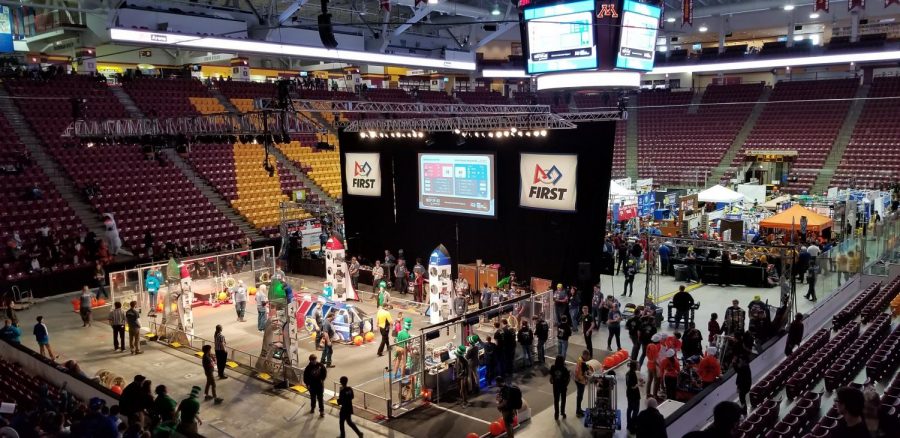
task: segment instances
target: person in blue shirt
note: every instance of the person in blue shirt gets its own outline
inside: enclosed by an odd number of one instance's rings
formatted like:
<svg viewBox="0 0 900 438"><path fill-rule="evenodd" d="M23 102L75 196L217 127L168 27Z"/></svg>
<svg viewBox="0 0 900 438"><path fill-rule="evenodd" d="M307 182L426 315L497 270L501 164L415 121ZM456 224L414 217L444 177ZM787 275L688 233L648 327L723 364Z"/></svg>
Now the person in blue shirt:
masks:
<svg viewBox="0 0 900 438"><path fill-rule="evenodd" d="M37 322L34 327L33 333L40 348L40 353L43 357L45 350L47 351L47 357L52 360L55 360L57 356L52 352L52 349L49 343L49 332L47 326L42 321L44 316L37 316L36 320Z"/></svg>
<svg viewBox="0 0 900 438"><path fill-rule="evenodd" d="M0 339L15 344L20 344L21 330L9 319L4 320L4 326L0 330Z"/></svg>
<svg viewBox="0 0 900 438"><path fill-rule="evenodd" d="M149 309L148 316L156 315L155 314L158 302L157 299L157 295L160 287L163 281L162 273L157 268L152 268L147 271L145 281L145 288L147 291L149 298Z"/></svg>
<svg viewBox="0 0 900 438"><path fill-rule="evenodd" d="M659 246L658 252L660 259L660 263L661 271L662 275L668 275L671 250L667 243Z"/></svg>

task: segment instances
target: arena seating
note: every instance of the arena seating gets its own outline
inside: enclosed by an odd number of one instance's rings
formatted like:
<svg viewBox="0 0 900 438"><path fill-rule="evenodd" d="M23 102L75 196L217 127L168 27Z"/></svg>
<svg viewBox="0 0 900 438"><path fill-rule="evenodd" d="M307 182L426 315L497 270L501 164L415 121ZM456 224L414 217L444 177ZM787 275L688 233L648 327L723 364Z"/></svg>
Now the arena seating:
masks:
<svg viewBox="0 0 900 438"><path fill-rule="evenodd" d="M172 79L137 78L124 82L123 87L146 117L168 117L193 116L198 114L198 111L189 98L196 97L216 100L201 81L193 79Z"/></svg>
<svg viewBox="0 0 900 438"><path fill-rule="evenodd" d="M231 99L239 98L243 99L272 98L276 97L276 87L274 83L266 82L265 83L255 82L221 81L216 81L212 83L223 95Z"/></svg>
<svg viewBox="0 0 900 438"><path fill-rule="evenodd" d="M701 105L693 115L686 104L691 102L694 94L687 92L645 92L638 95L639 155L639 174L644 177L653 177L656 184L678 184L703 185L711 169L717 166L743 126L753 107L750 103L758 100L763 90L763 84L738 84L734 85L709 85L702 96L701 104L740 103L733 105ZM667 108L640 108L666 105L680 105ZM714 125L715 129L704 129Z"/></svg>
<svg viewBox="0 0 900 438"><path fill-rule="evenodd" d="M222 196L230 201L232 206L254 226L268 236L277 235L280 221L279 202L288 200L288 194L304 186L299 181L278 163L274 176L270 177L263 167L264 151L261 145L255 144L234 143L234 145L224 144L196 145L189 154L188 160L197 172L211 184ZM300 220L310 215L301 211L295 211L291 214ZM270 162L274 163L274 159L270 157Z"/></svg>
<svg viewBox="0 0 900 438"><path fill-rule="evenodd" d="M458 91L455 96L464 103L469 104L488 104L505 105L510 103L508 99L499 93L491 91L476 91L468 92Z"/></svg>
<svg viewBox="0 0 900 438"><path fill-rule="evenodd" d="M119 101L105 85L88 76L68 75L53 78L47 81L17 80L7 81L7 87L14 96L56 96L62 99L37 101L21 100L17 103L34 131L80 191L89 185L96 185L100 193L89 200L99 213L113 213L123 242L139 255L144 232L151 228L159 245L169 240L187 244L192 239L215 243L241 239L243 235L236 226L221 214L180 171L165 160L147 160L140 146L124 145L86 147L72 145L72 140L62 139L61 134L71 121L72 109L68 97L82 97L87 99L86 117L98 119L127 117L127 112ZM175 97L179 92L205 88L199 81L138 79L131 83L142 83L135 88L151 87L161 95L170 96L171 103L180 102L189 107L192 114L198 114L188 99ZM161 111L169 111L168 107L154 100L153 106ZM182 105L178 104L172 112L184 115Z"/></svg>
<svg viewBox="0 0 900 438"><path fill-rule="evenodd" d="M41 402L50 402L60 399L60 389L46 381L29 373L19 364L0 359L0 398L3 402L20 404L26 407L37 408ZM42 394L46 390L46 396Z"/></svg>
<svg viewBox="0 0 900 438"><path fill-rule="evenodd" d="M867 100L857 122L850 141L832 181L832 185L844 188L850 185L851 178L855 180L855 188L874 188L894 182L900 177L900 155L897 154L896 141L900 134L900 126L897 116L900 111L900 77L878 77L873 80L868 94L868 98L894 98L896 99Z"/></svg>
<svg viewBox="0 0 900 438"><path fill-rule="evenodd" d="M622 178L626 177L626 145L627 125L627 121L617 121L616 124L615 137L613 153L612 171L611 174L612 178Z"/></svg>
<svg viewBox="0 0 900 438"><path fill-rule="evenodd" d="M442 91L419 90L415 93L417 98L420 102L427 103L454 103L451 96L446 93Z"/></svg>
<svg viewBox="0 0 900 438"><path fill-rule="evenodd" d="M64 242L78 235L78 229L83 225L38 165L25 155L26 149L20 142L15 132L4 116L0 112L0 164L3 168L0 172L0 236L4 237L7 250L0 254L0 277L12 281L19 279L29 273L31 259L34 254L39 254L37 258L42 268L57 269L66 269L74 266L74 254L61 254L61 263L53 264L51 259L45 256L50 252L34 251L36 245L41 248L42 244L38 230L45 225L54 229L54 235ZM15 248L9 248L7 241L12 238L14 232L18 232L22 244L16 243ZM37 188L41 194L40 200L30 196L32 188ZM71 250L70 245L62 245L64 250Z"/></svg>
<svg viewBox="0 0 900 438"><path fill-rule="evenodd" d="M850 100L825 102L820 99L848 99L854 97L859 82L855 78L829 80L782 82L776 84L767 104L756 123L753 130L732 164L735 168L743 162L745 150L790 151L799 152L790 175L797 177L797 181L782 189L790 193L799 193L809 190L814 182L817 170L822 168L848 111L850 104Z"/></svg>
<svg viewBox="0 0 900 438"><path fill-rule="evenodd" d="M330 196L337 199L342 198L342 189L339 150L315 152L313 148L306 146L300 142L294 141L290 143L278 145L279 149L292 161L306 171L308 176Z"/></svg>
<svg viewBox="0 0 900 438"><path fill-rule="evenodd" d="M406 91L401 89L387 88L369 88L365 93L366 100L367 99L374 102L414 102L413 97L406 93Z"/></svg>

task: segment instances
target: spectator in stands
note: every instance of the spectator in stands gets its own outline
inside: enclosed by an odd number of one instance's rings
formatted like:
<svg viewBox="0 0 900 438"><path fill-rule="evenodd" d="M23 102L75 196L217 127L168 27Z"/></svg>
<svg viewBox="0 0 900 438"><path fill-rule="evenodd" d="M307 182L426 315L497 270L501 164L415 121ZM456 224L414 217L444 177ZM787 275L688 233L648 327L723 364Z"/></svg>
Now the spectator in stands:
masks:
<svg viewBox="0 0 900 438"><path fill-rule="evenodd" d="M645 411L640 412L635 418L635 433L637 438L667 438L666 427L664 418L661 413L657 410L658 403L656 399L652 397L648 397Z"/></svg>
<svg viewBox="0 0 900 438"><path fill-rule="evenodd" d="M4 319L4 326L0 330L0 339L8 342L14 344L20 344L21 331L17 325L10 319Z"/></svg>
<svg viewBox="0 0 900 438"><path fill-rule="evenodd" d="M177 427L177 431L190 437L198 436L198 426L203 423L199 416L200 404L198 399L201 388L198 386L193 386L188 398L182 400L178 406L176 413L180 415ZM207 344L204 348L209 346Z"/></svg>
<svg viewBox="0 0 900 438"><path fill-rule="evenodd" d="M721 365L716 355L717 355L718 351L716 347L709 347L706 354L701 358L698 367L698 373L703 387L708 386L720 378L722 373L721 369Z"/></svg>
<svg viewBox="0 0 900 438"><path fill-rule="evenodd" d="M204 390L205 401L206 400L214 399L214 404L220 404L223 399L217 397L216 384L214 376L215 368L214 361L216 358L212 351L212 346L207 344L202 347L203 356L202 359L202 366L206 379ZM209 395L209 390L212 389L212 396Z"/></svg>
<svg viewBox="0 0 900 438"><path fill-rule="evenodd" d="M165 385L158 385L155 389L156 398L153 402L152 414L161 423L167 423L173 421L175 417L177 402L168 395L167 388Z"/></svg>
<svg viewBox="0 0 900 438"><path fill-rule="evenodd" d="M788 356L792 354L794 348L800 345L802 341L804 333L803 313L797 313L789 328L785 346L785 355Z"/></svg>
<svg viewBox="0 0 900 438"><path fill-rule="evenodd" d="M83 322L83 327L87 327L91 326L92 302L93 296L90 290L87 285L84 285L82 291L80 298L79 307L79 311L81 318Z"/></svg>
<svg viewBox="0 0 900 438"><path fill-rule="evenodd" d="M141 375L135 375L133 381L130 383L123 389L119 399L119 404L122 414L127 417L133 414L140 412L141 408L141 387L146 378Z"/></svg>
<svg viewBox="0 0 900 438"><path fill-rule="evenodd" d="M709 438L732 437L744 413L743 408L736 403L729 401L724 401L715 406L713 414L713 424L704 431L694 431L685 435L684 438Z"/></svg>
<svg viewBox="0 0 900 438"><path fill-rule="evenodd" d="M868 438L871 436L863 417L865 405L865 401L863 393L859 389L851 387L841 387L836 392L835 405L842 417L837 426L833 432L833 436L844 438Z"/></svg>
<svg viewBox="0 0 900 438"><path fill-rule="evenodd" d="M49 340L49 332L47 327L43 322L43 316L37 316L36 319L37 322L34 327L33 332L40 350L40 354L44 357L46 349L46 355L50 360L55 360L58 356L53 353Z"/></svg>
<svg viewBox="0 0 900 438"><path fill-rule="evenodd" d="M101 410L105 405L105 400L95 397L89 401L89 413L79 422L72 425L72 436L82 438L118 438L119 434L115 424L108 416L102 414Z"/></svg>
<svg viewBox="0 0 900 438"><path fill-rule="evenodd" d="M141 325L139 320L140 312L136 307L137 302L132 300L129 304L129 310L125 312L126 321L129 333L129 347L132 355L141 354L143 353L140 348L140 333Z"/></svg>

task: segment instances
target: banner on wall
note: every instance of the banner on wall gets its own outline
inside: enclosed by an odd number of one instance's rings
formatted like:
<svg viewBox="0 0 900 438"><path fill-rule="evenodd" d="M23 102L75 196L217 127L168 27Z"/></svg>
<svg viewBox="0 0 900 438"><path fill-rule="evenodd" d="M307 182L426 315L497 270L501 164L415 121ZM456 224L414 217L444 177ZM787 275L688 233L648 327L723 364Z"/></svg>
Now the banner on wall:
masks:
<svg viewBox="0 0 900 438"><path fill-rule="evenodd" d="M851 11L856 8L863 9L865 9L865 0L848 0L848 11Z"/></svg>
<svg viewBox="0 0 900 438"><path fill-rule="evenodd" d="M692 26L693 14L693 0L683 0L682 4L683 8L682 26L687 25Z"/></svg>
<svg viewBox="0 0 900 438"><path fill-rule="evenodd" d="M577 183L577 154L539 154L521 153L520 158L520 206L530 208L576 212Z"/></svg>
<svg viewBox="0 0 900 438"><path fill-rule="evenodd" d="M12 32L12 23L10 9L8 6L0 6L0 53L9 53L14 51Z"/></svg>
<svg viewBox="0 0 900 438"><path fill-rule="evenodd" d="M350 195L380 197L381 193L380 155L377 153L345 153L345 168L344 173L346 180L346 193Z"/></svg>
<svg viewBox="0 0 900 438"><path fill-rule="evenodd" d="M652 214L655 208L655 192L650 192L639 195L638 200L638 214L642 217L648 216Z"/></svg>
<svg viewBox="0 0 900 438"><path fill-rule="evenodd" d="M829 12L830 0L816 0L814 8L814 11L823 11L827 13Z"/></svg>
<svg viewBox="0 0 900 438"><path fill-rule="evenodd" d="M632 204L633 205L624 205L620 208L619 213L619 220L622 221L629 220L637 217L637 206Z"/></svg>

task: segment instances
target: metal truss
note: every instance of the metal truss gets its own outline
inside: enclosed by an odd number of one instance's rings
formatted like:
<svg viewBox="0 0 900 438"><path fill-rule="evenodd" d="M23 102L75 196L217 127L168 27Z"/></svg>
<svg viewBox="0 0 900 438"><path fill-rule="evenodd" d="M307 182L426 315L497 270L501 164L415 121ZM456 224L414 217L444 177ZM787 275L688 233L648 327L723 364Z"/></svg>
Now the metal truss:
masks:
<svg viewBox="0 0 900 438"><path fill-rule="evenodd" d="M467 104L404 102L337 101L327 100L310 100L296 99L292 101L294 110L299 111L315 112L370 113L419 114L428 114L453 116L508 114L547 114L551 112L548 105ZM272 99L257 99L255 103L257 108L267 108L271 103Z"/></svg>
<svg viewBox="0 0 900 438"><path fill-rule="evenodd" d="M594 112L559 113L559 116L571 122L584 122L607 121L627 120L627 112L613 111L598 111Z"/></svg>
<svg viewBox="0 0 900 438"><path fill-rule="evenodd" d="M544 129L573 129L577 126L570 121L566 120L555 114L547 113L548 114L516 115L472 116L458 117L420 118L394 119L368 119L351 121L344 130L348 132L387 131L415 131L430 132L453 131L457 130L466 132L473 131L484 131L503 130L514 128L523 130Z"/></svg>
<svg viewBox="0 0 900 438"><path fill-rule="evenodd" d="M147 119L77 120L64 131L63 137L73 138L96 137L134 137L160 135L168 135L175 136L181 134L190 136L203 135L257 135L269 133L317 133L326 131L321 125L296 113L277 111L264 111L239 114L226 113L208 114L199 116Z"/></svg>

